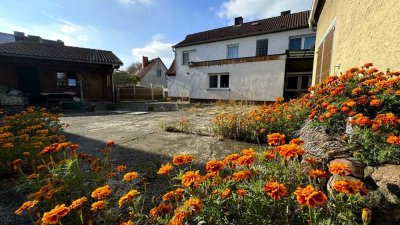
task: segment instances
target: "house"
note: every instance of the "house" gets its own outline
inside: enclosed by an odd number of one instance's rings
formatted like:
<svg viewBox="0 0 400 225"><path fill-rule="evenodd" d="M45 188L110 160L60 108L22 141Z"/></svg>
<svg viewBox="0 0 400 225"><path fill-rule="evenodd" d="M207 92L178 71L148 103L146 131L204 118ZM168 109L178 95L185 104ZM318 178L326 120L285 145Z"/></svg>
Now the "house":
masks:
<svg viewBox="0 0 400 225"><path fill-rule="evenodd" d="M113 101L113 91L112 74L114 70L123 64L119 58L110 51L67 46L60 40L55 41L43 39L37 36L26 35L21 32L14 32L14 35L0 35L0 65L0 86L8 90L16 89L29 99L29 104L43 104L52 101L58 102L62 100L65 101L79 100L88 101ZM3 90L3 96L7 91Z"/></svg>
<svg viewBox="0 0 400 225"><path fill-rule="evenodd" d="M165 76L167 69L165 65L161 59L157 58L149 60L148 57L144 56L142 58L142 68L136 72L135 76L139 78L140 82L140 86L151 87L165 87L167 84L167 80Z"/></svg>
<svg viewBox="0 0 400 225"><path fill-rule="evenodd" d="M392 70L400 70L400 29L400 3L396 0L375 1L373 0L353 1L343 0L314 0L309 20L310 27L316 30L316 42L313 78L313 84L321 83L326 77L332 74L339 75L351 67L358 66L371 62L378 68L384 71L388 68Z"/></svg>
<svg viewBox="0 0 400 225"><path fill-rule="evenodd" d="M294 13L285 10L280 16L244 23L242 17L236 17L234 25L187 35L185 39L174 46L175 60L167 74L169 96L175 98L188 98L192 101L225 99L263 101L273 101L278 97L284 96L289 98L306 92L311 82L312 67L313 61L315 32L309 29L308 25L309 11Z"/></svg>

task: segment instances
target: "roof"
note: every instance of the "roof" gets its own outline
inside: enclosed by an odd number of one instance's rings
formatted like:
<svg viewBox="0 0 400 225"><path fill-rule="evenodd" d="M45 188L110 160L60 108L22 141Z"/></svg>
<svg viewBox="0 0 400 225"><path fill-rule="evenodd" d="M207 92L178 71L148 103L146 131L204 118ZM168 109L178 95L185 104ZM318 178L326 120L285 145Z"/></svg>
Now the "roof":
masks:
<svg viewBox="0 0 400 225"><path fill-rule="evenodd" d="M41 43L26 41L17 41L19 42L0 43L0 56L9 56L31 58L53 60L63 61L82 62L101 64L123 65L122 61L112 52L110 51L93 49L76 47L66 46L58 44L51 44Z"/></svg>
<svg viewBox="0 0 400 225"><path fill-rule="evenodd" d="M149 61L146 67L143 68L135 73L136 74L134 75L140 79L144 77L151 68L152 66L156 64L156 62L161 62L164 66L165 68L165 66L161 59L158 57L159 58L155 58L150 60Z"/></svg>
<svg viewBox="0 0 400 225"><path fill-rule="evenodd" d="M269 18L261 20L244 23L240 25L234 25L206 31L187 35L185 39L176 45L174 47L180 47L193 45L197 44L213 42L218 41L238 38L257 35L280 32L284 31L304 28L308 28L308 19L310 15L310 10L301 12L285 15Z"/></svg>
<svg viewBox="0 0 400 225"><path fill-rule="evenodd" d="M2 43L15 42L15 38L14 35L0 32L0 43Z"/></svg>
<svg viewBox="0 0 400 225"><path fill-rule="evenodd" d="M167 70L165 74L169 76L175 76L176 74L176 59L174 59L168 70Z"/></svg>

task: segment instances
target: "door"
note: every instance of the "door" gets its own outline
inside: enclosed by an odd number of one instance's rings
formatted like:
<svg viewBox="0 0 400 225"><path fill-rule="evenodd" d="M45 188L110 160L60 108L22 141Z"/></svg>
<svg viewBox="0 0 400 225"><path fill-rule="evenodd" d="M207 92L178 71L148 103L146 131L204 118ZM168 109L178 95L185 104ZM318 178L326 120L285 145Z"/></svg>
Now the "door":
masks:
<svg viewBox="0 0 400 225"><path fill-rule="evenodd" d="M88 75L86 76L87 88L87 96L88 100L104 100L104 77L100 75Z"/></svg>
<svg viewBox="0 0 400 225"><path fill-rule="evenodd" d="M18 88L21 91L27 96L28 96L29 102L31 104L39 103L43 103L44 99L41 95L41 91L39 74L38 70L34 67L28 66L16 66L16 72Z"/></svg>

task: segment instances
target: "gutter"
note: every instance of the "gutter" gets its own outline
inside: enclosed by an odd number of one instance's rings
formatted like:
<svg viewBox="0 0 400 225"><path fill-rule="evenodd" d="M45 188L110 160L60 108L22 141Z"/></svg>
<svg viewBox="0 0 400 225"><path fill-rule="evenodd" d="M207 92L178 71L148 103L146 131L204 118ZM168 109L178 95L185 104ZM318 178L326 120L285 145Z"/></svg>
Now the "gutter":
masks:
<svg viewBox="0 0 400 225"><path fill-rule="evenodd" d="M309 19L308 24L309 22L309 28L314 31L316 31L317 27L317 24L315 20L315 15L316 11L319 1L320 0L313 0L313 2L311 10Z"/></svg>

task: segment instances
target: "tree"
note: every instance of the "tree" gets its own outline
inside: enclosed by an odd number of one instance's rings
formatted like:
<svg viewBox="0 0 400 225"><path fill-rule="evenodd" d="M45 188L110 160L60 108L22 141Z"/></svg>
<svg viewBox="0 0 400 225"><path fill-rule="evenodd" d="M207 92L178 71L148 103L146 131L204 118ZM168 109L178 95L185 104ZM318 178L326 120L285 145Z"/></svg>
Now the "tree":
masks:
<svg viewBox="0 0 400 225"><path fill-rule="evenodd" d="M126 70L121 70L115 71L113 75L114 83L117 87L131 86L135 86L139 81L139 78L135 76L136 72L140 70L141 68L141 64L137 62L135 63L130 64Z"/></svg>

